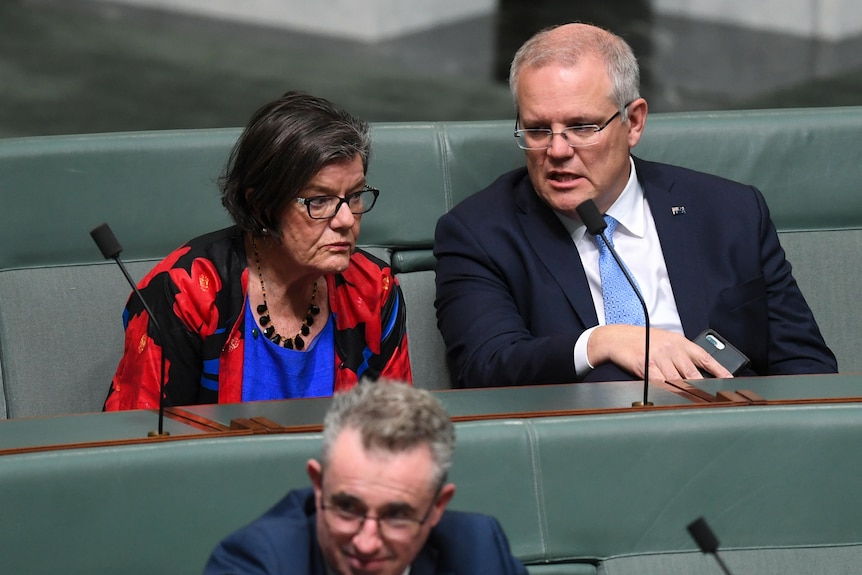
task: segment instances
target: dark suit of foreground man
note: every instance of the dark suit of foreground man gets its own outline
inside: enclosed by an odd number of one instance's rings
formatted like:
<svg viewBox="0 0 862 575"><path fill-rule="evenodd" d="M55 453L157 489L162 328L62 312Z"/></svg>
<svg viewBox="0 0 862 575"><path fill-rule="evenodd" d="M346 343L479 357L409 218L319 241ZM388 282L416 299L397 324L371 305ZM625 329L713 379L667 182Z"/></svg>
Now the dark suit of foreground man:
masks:
<svg viewBox="0 0 862 575"><path fill-rule="evenodd" d="M460 386L488 386L643 378L645 328L634 325L605 323L597 248L575 211L587 198L620 223L614 236L616 248L638 282L651 314L650 378L654 381L701 377L699 368L722 378L731 375L692 340L707 327L718 331L752 360L748 375L834 372L838 368L794 279L761 193L753 187L673 166L643 161L630 156L646 125L647 102L639 96L638 65L628 45L614 34L586 24L570 24L541 32L524 44L513 60L510 83L518 114L516 129L528 166L503 175L493 185L462 202L439 220L435 238L438 324L445 340L453 374Z"/></svg>
<svg viewBox="0 0 862 575"><path fill-rule="evenodd" d="M362 383L346 393L337 394L324 422L324 440L321 461L310 460L306 466L313 488L291 492L263 516L225 539L214 551L206 567L204 575L402 575L409 566L411 575L527 575L524 566L511 555L506 537L496 520L488 516L444 510L456 491L453 484L445 482L454 450L454 429L441 404L426 391L398 383Z"/></svg>

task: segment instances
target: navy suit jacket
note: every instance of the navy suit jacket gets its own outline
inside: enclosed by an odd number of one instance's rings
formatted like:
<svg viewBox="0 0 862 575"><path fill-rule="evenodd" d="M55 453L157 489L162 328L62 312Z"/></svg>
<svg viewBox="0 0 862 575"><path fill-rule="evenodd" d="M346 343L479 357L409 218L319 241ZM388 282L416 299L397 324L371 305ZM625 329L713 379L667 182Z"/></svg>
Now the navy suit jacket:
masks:
<svg viewBox="0 0 862 575"><path fill-rule="evenodd" d="M563 224L535 192L525 167L505 174L486 189L464 200L438 221L435 237L438 324L446 344L450 367L457 385L467 387L576 382L572 351L581 332L599 323L579 254ZM634 158L637 174L652 212L685 335L692 340L707 327L716 330L751 359L749 375L835 372L836 364L793 277L762 194L753 187L698 172ZM615 381L633 379L632 375L611 364L600 365L584 378L590 381Z"/></svg>
<svg viewBox="0 0 862 575"><path fill-rule="evenodd" d="M316 513L313 490L309 488L290 492L263 516L231 535L219 544L213 552L205 568L204 575L327 575L324 559L316 538ZM525 567L511 554L507 540L498 522L492 517L471 513L445 511L441 520L431 531L428 540L411 565L410 575L528 575Z"/></svg>

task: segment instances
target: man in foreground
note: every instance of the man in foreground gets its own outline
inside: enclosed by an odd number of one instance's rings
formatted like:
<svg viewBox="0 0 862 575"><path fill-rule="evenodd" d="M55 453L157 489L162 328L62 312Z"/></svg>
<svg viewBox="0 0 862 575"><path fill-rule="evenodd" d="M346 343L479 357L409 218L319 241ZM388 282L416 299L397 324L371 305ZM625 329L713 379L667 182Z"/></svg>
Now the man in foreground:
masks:
<svg viewBox="0 0 862 575"><path fill-rule="evenodd" d="M455 444L454 426L437 399L427 392L401 383L365 383L345 393L336 394L324 421L323 446L320 461L310 459L306 467L313 488L292 491L263 516L219 543L205 568L205 575L247 574L322 575L429 575L433 574L494 575L527 575L524 566L511 555L506 537L496 519L476 514L445 510L456 489L447 479Z"/></svg>

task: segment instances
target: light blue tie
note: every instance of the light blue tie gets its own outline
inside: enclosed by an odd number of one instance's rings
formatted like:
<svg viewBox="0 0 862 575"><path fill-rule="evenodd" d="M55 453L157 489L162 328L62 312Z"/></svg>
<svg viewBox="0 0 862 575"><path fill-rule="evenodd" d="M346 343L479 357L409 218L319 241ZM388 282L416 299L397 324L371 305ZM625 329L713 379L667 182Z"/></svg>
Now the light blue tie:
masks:
<svg viewBox="0 0 862 575"><path fill-rule="evenodd" d="M599 263L606 324L624 324L641 326L645 325L643 309L638 298L612 254L610 250L600 236L594 236L599 252ZM605 235L613 246L613 235L619 222L611 216L605 214L604 218L607 224Z"/></svg>

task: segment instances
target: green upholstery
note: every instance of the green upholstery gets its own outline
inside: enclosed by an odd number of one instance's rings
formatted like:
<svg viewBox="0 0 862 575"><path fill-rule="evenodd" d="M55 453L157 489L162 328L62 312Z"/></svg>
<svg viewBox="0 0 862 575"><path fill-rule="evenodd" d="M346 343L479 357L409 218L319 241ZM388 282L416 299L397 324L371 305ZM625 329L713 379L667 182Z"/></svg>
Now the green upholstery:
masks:
<svg viewBox="0 0 862 575"><path fill-rule="evenodd" d="M644 158L681 165L758 186L764 194L777 227L781 231L859 229L862 225L862 194L856 193L862 172L859 160L862 155L862 108L837 108L747 111L656 115L649 118L643 139L634 152Z"/></svg>
<svg viewBox="0 0 862 575"><path fill-rule="evenodd" d="M191 440L148 446L90 449L3 456L0 460L0 502L5 521L0 522L0 571L11 574L77 573L82 574L193 574L202 572L204 562L216 542L275 503L287 486L304 484L304 460L318 449L319 436L235 438L224 440Z"/></svg>
<svg viewBox="0 0 862 575"><path fill-rule="evenodd" d="M699 554L684 527L698 516L706 517L721 541L722 552L736 573L778 574L857 573L862 560L862 500L859 496L862 404L693 409L456 423L458 445L451 479L458 485L452 508L489 513L500 519L514 552L538 574L666 575L670 574L709 575L719 572L712 559ZM317 433L185 440L164 443L0 456L0 564L4 573L64 573L185 574L199 572L210 550L222 537L257 516L290 488L306 485L305 462L320 449Z"/></svg>
<svg viewBox="0 0 862 575"><path fill-rule="evenodd" d="M108 390L108 385L121 356L123 347L122 310L130 289L116 263L102 261L90 264L38 266L0 271L0 357L1 379L7 411L0 415L12 418L67 413L100 412ZM129 262L127 267L134 278L141 278L157 260Z"/></svg>
<svg viewBox="0 0 862 575"><path fill-rule="evenodd" d="M124 248L123 258L159 258L191 237L231 223L221 206L215 182L227 158L227 153L240 132L235 129L175 132L121 133L117 134L43 137L0 140L0 190L4 205L0 220L0 269L50 264L83 263L101 261L102 257L89 235L89 231L107 220Z"/></svg>
<svg viewBox="0 0 862 575"><path fill-rule="evenodd" d="M125 249L123 256L138 278L157 260L192 236L229 224L215 185L239 129L226 129L60 136L0 140L0 313L0 418L99 410L121 350L121 308L129 292L119 271L104 262L88 231L107 220ZM862 314L855 293L862 261L862 195L857 192L862 177L862 107L845 108L665 114L650 115L645 136L635 152L643 158L672 162L757 185L765 194L796 276L844 373L862 371L862 357L855 342L862 338ZM493 181L500 173L524 164L523 155L512 139L513 121L506 121L374 124L374 146L368 180L383 192L375 210L364 218L360 240L390 260L402 283L409 308L410 347L417 385L437 389L451 385L433 308L433 236L436 220L456 203Z"/></svg>

